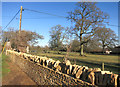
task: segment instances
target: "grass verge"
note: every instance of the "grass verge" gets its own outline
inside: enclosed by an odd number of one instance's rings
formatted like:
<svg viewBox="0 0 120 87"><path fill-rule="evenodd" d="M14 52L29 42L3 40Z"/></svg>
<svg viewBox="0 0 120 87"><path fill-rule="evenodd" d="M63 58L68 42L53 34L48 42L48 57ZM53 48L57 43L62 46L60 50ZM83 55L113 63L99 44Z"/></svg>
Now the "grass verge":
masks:
<svg viewBox="0 0 120 87"><path fill-rule="evenodd" d="M4 54L2 54L2 77L4 77L9 71L10 73L10 69L8 69L9 65L8 66L8 62L10 62L9 57Z"/></svg>

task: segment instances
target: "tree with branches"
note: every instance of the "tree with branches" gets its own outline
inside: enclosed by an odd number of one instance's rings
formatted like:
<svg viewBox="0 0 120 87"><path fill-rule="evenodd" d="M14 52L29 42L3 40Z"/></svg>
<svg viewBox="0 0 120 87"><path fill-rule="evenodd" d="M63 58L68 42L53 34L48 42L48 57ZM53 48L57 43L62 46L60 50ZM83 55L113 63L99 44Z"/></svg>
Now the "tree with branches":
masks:
<svg viewBox="0 0 120 87"><path fill-rule="evenodd" d="M89 41L89 38L93 36L95 34L95 30L99 28L102 24L106 22L105 19L109 18L108 17L108 15L104 13L98 8L97 8L95 4L97 3L89 2L78 2L77 4L78 8L76 8L73 12L69 12L69 14L68 19L72 21L71 22L75 23L74 24L74 26L71 30L71 33L75 35L79 38L80 42L80 54L81 56L85 55L83 53L83 44ZM83 36L86 34L90 35L84 40L83 41Z"/></svg>
<svg viewBox="0 0 120 87"><path fill-rule="evenodd" d="M9 28L8 31L4 31L2 35L2 41L4 42L6 39L7 37L8 41L9 39L11 43L11 47L14 48L21 50L20 46L21 47L25 48L22 50L24 51L26 47L26 46L33 45L37 44L38 43L38 39L43 39L43 36L38 34L38 33L35 32L22 30L20 34L19 35L19 31L18 30L14 30L14 28Z"/></svg>
<svg viewBox="0 0 120 87"><path fill-rule="evenodd" d="M63 34L62 32L64 31L64 27L61 26L61 25L57 25L53 27L52 27L50 31L49 30L50 36L51 37L49 43L51 50L56 50L57 51L61 50L62 46L63 37L62 33Z"/></svg>
<svg viewBox="0 0 120 87"><path fill-rule="evenodd" d="M105 47L112 48L114 48L118 43L118 39L114 31L109 28L108 28L102 27L104 28L98 28L100 29L96 30L96 32L94 36L94 38L96 38L102 45L103 53L103 55L105 51Z"/></svg>

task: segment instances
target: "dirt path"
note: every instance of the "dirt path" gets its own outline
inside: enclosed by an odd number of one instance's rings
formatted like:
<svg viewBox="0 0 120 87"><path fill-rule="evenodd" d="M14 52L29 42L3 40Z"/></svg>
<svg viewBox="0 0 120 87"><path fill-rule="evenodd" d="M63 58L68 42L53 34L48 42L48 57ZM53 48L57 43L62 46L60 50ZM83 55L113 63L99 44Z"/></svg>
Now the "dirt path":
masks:
<svg viewBox="0 0 120 87"><path fill-rule="evenodd" d="M2 85L36 85L36 83L34 81L29 78L31 77L28 77L26 73L25 73L17 66L10 62L8 62L9 67L10 71L7 75L2 78Z"/></svg>

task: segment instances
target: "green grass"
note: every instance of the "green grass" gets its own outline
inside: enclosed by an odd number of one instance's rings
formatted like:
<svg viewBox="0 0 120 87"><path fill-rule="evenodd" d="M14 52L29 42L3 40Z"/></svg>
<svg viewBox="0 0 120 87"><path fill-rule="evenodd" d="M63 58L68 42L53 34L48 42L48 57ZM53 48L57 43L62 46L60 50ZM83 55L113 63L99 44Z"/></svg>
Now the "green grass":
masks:
<svg viewBox="0 0 120 87"><path fill-rule="evenodd" d="M10 69L8 69L9 66L8 63L9 62L11 61L7 58L10 58L4 54L2 56L2 74L3 78L9 71L10 73Z"/></svg>
<svg viewBox="0 0 120 87"><path fill-rule="evenodd" d="M105 65L105 70L108 70L113 72L114 73L118 73L116 74L120 73L117 71L120 69L120 65L118 61L118 58L119 60L120 58L117 57L119 56L117 55L101 55L86 53L84 54L88 57L81 56L83 57L79 56L79 53L75 52L70 52L69 55L69 60L70 60L72 64L74 64L76 60L76 64L81 65L87 66L93 68L93 67L96 68L101 68L101 65L104 61ZM31 54L35 54L41 56L45 56L49 58L54 58L52 59L63 61L64 58L66 54L66 52L59 52L59 55L57 51L51 51L48 53L43 53L39 52L35 53L31 53Z"/></svg>

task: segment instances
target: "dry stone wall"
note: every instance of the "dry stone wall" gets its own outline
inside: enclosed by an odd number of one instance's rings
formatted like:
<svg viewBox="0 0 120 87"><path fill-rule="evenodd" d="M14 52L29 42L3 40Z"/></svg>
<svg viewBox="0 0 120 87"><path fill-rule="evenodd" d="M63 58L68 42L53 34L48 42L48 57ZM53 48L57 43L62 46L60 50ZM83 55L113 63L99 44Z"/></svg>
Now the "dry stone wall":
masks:
<svg viewBox="0 0 120 87"><path fill-rule="evenodd" d="M72 66L69 60L65 62L61 63L59 60L57 61L54 60L46 57L37 56L24 53L20 52L12 51L13 50L8 50L7 49L6 54L10 56L11 60L17 65L25 72L27 73L29 77L30 77L39 85L73 85L88 86L103 86L101 85L108 86L117 86L118 84L118 75L113 73L109 71L101 71L101 69L99 68L89 68L85 66L73 65Z"/></svg>

